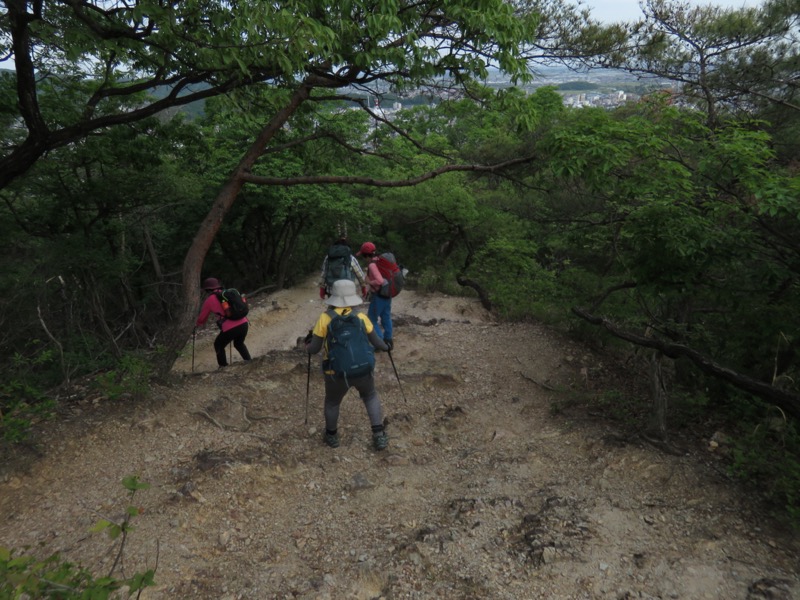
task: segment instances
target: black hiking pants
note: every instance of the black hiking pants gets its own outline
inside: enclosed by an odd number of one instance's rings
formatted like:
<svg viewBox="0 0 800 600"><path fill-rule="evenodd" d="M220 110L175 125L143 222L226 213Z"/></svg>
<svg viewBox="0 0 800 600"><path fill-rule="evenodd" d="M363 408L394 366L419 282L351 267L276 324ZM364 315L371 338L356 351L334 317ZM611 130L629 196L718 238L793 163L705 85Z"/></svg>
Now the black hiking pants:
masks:
<svg viewBox="0 0 800 600"><path fill-rule="evenodd" d="M245 339L247 335L250 323L246 322L229 330L221 332L214 340L214 347L216 354L218 364L220 367L228 365L226 354L226 347L232 342L242 359L248 361L252 359L248 349L245 344Z"/></svg>

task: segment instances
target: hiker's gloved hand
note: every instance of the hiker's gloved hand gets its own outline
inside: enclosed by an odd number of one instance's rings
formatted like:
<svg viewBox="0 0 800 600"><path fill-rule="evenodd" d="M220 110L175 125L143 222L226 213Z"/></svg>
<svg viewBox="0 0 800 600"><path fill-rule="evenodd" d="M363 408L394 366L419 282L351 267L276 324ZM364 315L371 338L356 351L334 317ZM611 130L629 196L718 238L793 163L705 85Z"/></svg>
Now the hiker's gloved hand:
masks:
<svg viewBox="0 0 800 600"><path fill-rule="evenodd" d="M306 337L305 336L304 342L306 345L310 344L312 340L313 334L310 330L309 332Z"/></svg>
<svg viewBox="0 0 800 600"><path fill-rule="evenodd" d="M326 292L325 287L320 287L319 290L319 295L320 299L324 300L326 296Z"/></svg>
<svg viewBox="0 0 800 600"><path fill-rule="evenodd" d="M367 298L367 290L366 286L362 286L361 289L361 294L362 298L366 300Z"/></svg>
<svg viewBox="0 0 800 600"><path fill-rule="evenodd" d="M388 350L390 353L393 349L393 340L391 339L384 339L384 343L388 346Z"/></svg>

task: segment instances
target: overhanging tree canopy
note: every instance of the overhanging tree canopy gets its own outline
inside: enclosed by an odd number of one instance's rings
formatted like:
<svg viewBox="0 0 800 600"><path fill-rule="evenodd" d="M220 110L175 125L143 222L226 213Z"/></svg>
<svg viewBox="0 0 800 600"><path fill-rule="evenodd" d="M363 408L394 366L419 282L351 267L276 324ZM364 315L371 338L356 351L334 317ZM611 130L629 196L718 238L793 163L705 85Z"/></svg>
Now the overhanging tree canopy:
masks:
<svg viewBox="0 0 800 600"><path fill-rule="evenodd" d="M517 77L526 71L517 48L538 24L536 14L515 14L512 6L497 0L410 3L397 1L328 3L311 1L282 3L206 1L187 0L166 4L153 0L130 2L9 0L0 16L0 56L13 58L16 66L16 107L4 106L7 115L19 111L18 138L0 157L0 189L22 174L45 152L111 126L132 122L174 106L181 106L257 82L289 87L308 77L324 78L334 87L385 80L395 86L414 86L427 79L448 75L456 79L485 74L490 61ZM67 100L78 109L69 121L56 120L52 107ZM134 97L141 99L135 109L123 108L119 100Z"/></svg>
<svg viewBox="0 0 800 600"><path fill-rule="evenodd" d="M606 63L639 74L652 75L671 80L681 85L682 99L706 112L709 126L717 125L723 113L735 111L746 114L761 104L772 103L795 110L799 108L797 97L800 81L797 74L800 61L798 30L800 19L796 1L790 0L769 0L757 8L726 9L715 5L695 6L680 0L648 0L643 3L644 19L632 27L630 49L625 53L605 57Z"/></svg>

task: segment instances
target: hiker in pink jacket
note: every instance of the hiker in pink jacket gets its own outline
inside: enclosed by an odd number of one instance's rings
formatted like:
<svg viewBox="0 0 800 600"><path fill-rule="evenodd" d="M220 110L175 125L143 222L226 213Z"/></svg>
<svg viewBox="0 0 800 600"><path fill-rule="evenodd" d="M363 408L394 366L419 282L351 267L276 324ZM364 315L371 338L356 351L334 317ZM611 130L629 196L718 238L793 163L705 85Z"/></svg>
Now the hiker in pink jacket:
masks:
<svg viewBox="0 0 800 600"><path fill-rule="evenodd" d="M208 293L196 321L196 327L202 327L213 313L217 318L217 324L220 328L220 332L214 341L214 347L219 368L227 366L226 347L232 342L244 361L251 361L251 356L245 342L249 327L247 316L241 319L229 319L225 317L225 313L217 293L222 291L223 287L219 280L212 277L205 280L202 285L203 289Z"/></svg>

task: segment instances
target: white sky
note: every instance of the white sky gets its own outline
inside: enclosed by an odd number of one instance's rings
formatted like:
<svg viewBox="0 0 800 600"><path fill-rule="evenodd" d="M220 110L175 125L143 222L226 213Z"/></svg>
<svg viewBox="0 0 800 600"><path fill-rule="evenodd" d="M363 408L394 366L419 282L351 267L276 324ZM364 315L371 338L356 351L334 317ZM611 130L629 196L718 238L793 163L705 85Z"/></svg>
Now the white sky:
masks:
<svg viewBox="0 0 800 600"><path fill-rule="evenodd" d="M607 23L618 21L633 21L638 19L643 15L638 0L585 0L585 5L591 9L592 16L599 21ZM757 7L763 3L759 0L685 0L690 4L695 6L716 5L728 8Z"/></svg>

